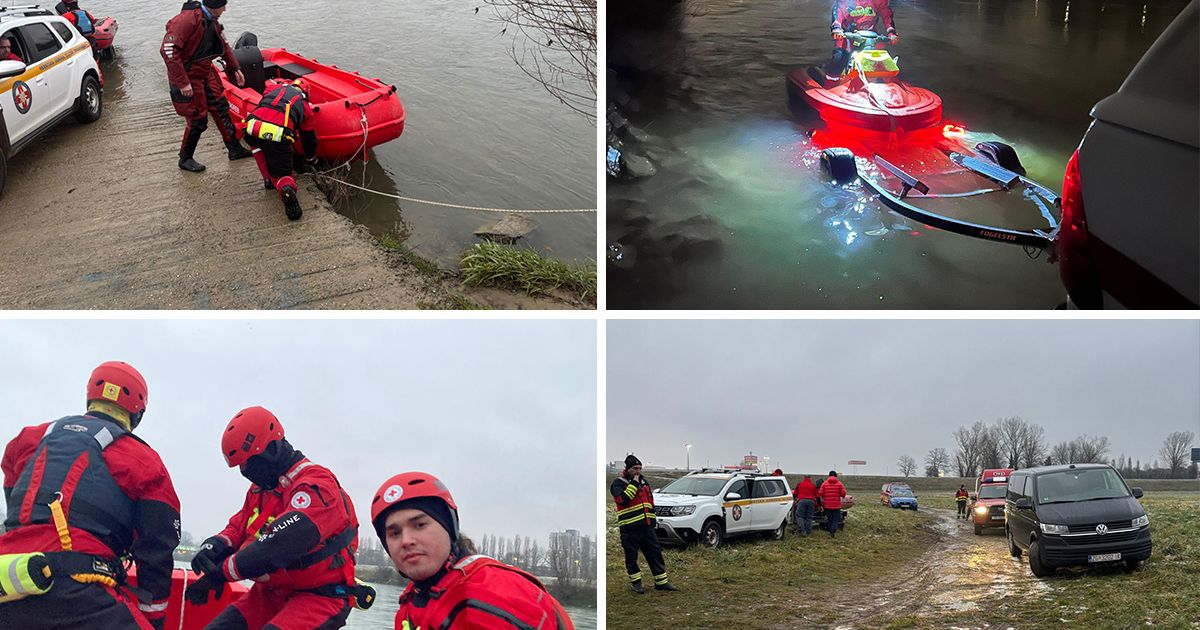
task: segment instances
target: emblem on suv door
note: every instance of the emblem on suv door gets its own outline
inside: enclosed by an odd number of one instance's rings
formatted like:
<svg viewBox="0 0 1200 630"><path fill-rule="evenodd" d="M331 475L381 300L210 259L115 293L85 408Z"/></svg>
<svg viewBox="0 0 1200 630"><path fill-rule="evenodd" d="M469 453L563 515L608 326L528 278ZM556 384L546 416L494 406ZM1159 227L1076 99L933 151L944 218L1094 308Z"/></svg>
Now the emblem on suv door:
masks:
<svg viewBox="0 0 1200 630"><path fill-rule="evenodd" d="M1101 535L1107 534L1108 529L1105 524L1102 523L1096 526L1096 532Z"/></svg>

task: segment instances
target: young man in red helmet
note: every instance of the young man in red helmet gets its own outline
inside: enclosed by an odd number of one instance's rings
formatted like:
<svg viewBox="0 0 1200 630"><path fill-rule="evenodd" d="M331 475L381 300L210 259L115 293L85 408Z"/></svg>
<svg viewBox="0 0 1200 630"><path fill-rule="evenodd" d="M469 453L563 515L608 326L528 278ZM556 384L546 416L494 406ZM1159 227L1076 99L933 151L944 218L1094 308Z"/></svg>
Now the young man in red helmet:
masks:
<svg viewBox="0 0 1200 630"><path fill-rule="evenodd" d="M252 152L263 178L266 189L277 190L289 220L297 220L303 215L298 199L296 182L293 175L294 143L300 139L304 155L310 160L315 159L318 139L315 130L315 114L308 101L308 84L302 77L291 81L269 81L256 108L247 115L244 125L246 142L253 148Z"/></svg>
<svg viewBox="0 0 1200 630"><path fill-rule="evenodd" d="M411 580L401 595L395 622L395 630L474 629L508 629L573 630L573 624L563 608L533 575L483 555L467 555L459 546L458 514L456 505L447 487L434 476L420 472L409 472L394 476L385 481L374 495L371 505L371 519L376 532L400 574Z"/></svg>
<svg viewBox="0 0 1200 630"><path fill-rule="evenodd" d="M207 630L310 629L333 629L343 627L353 604L353 593L357 591L354 569L358 524L352 503L331 471L308 460L286 440L281 422L264 407L250 407L235 414L222 436L221 449L229 467L238 466L242 475L252 482L243 505L224 530L204 541L192 562L192 568L203 576L187 588L188 601L201 606L213 594L220 598L226 582L253 579L256 583L245 596L232 604L206 626Z"/></svg>
<svg viewBox="0 0 1200 630"><path fill-rule="evenodd" d="M8 444L0 463L7 506L6 532L0 538L0 554L44 552L55 581L47 593L0 604L0 630L134 629L162 629L174 570L172 554L180 539L179 502L169 476L157 452L131 432L141 423L149 394L144 378L128 363L109 361L94 369L86 387L87 412L64 419L25 428ZM124 586L124 570L119 557L133 556L138 568L139 598Z"/></svg>

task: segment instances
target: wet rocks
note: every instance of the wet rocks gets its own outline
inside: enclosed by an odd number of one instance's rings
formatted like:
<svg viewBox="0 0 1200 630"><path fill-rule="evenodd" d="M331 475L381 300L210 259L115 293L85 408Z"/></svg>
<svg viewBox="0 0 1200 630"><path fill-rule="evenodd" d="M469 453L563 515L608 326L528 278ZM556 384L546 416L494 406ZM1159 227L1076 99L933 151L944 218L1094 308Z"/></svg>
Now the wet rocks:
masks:
<svg viewBox="0 0 1200 630"><path fill-rule="evenodd" d="M525 215L518 213L508 213L496 222L489 225L482 226L473 233L476 237L502 244L512 244L537 228L537 224Z"/></svg>

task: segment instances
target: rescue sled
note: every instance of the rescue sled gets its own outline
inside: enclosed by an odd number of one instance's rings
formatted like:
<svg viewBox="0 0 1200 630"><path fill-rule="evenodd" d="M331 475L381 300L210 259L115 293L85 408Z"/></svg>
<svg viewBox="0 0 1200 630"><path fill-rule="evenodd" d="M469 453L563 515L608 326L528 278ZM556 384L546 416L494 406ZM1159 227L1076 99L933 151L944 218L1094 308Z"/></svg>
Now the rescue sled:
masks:
<svg viewBox="0 0 1200 630"><path fill-rule="evenodd" d="M186 569L176 568L173 572L172 588L168 603L164 630L201 630L230 604L246 594L249 589L239 582L229 582L225 592L219 600L211 597L205 605L198 606L186 601L184 597L184 588L197 580L198 574ZM136 567L131 567L128 571L128 583L135 588L137 583Z"/></svg>
<svg viewBox="0 0 1200 630"><path fill-rule="evenodd" d="M405 113L395 86L317 61L280 48L258 49L256 35L245 32L236 42L234 52L245 78L245 86L240 88L234 85L221 73L232 117L239 127L245 116L257 106L268 80L304 78L309 87L309 101L315 113L316 132L319 142L316 157L332 161L365 160L370 148L400 137L404 127ZM296 142L296 151L300 151L300 144Z"/></svg>

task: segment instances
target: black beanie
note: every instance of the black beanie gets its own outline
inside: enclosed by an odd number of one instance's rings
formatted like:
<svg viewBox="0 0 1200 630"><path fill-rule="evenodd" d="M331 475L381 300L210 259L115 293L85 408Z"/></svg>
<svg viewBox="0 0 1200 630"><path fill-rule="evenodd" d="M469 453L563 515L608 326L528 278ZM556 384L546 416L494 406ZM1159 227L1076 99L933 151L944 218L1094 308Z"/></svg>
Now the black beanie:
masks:
<svg viewBox="0 0 1200 630"><path fill-rule="evenodd" d="M458 541L458 531L456 518L450 508L443 500L433 497L417 497L412 499L399 502L390 507L389 511L397 509L415 509L425 513L439 523L448 533L452 544Z"/></svg>
<svg viewBox="0 0 1200 630"><path fill-rule="evenodd" d="M830 478L831 477L835 477L836 478L838 476L836 471L831 470L829 473Z"/></svg>
<svg viewBox="0 0 1200 630"><path fill-rule="evenodd" d="M625 459L625 469L627 470L635 466L643 465L642 463L637 457L630 453Z"/></svg>
<svg viewBox="0 0 1200 630"><path fill-rule="evenodd" d="M201 0L204 6L210 9L222 8L227 5L227 0Z"/></svg>

